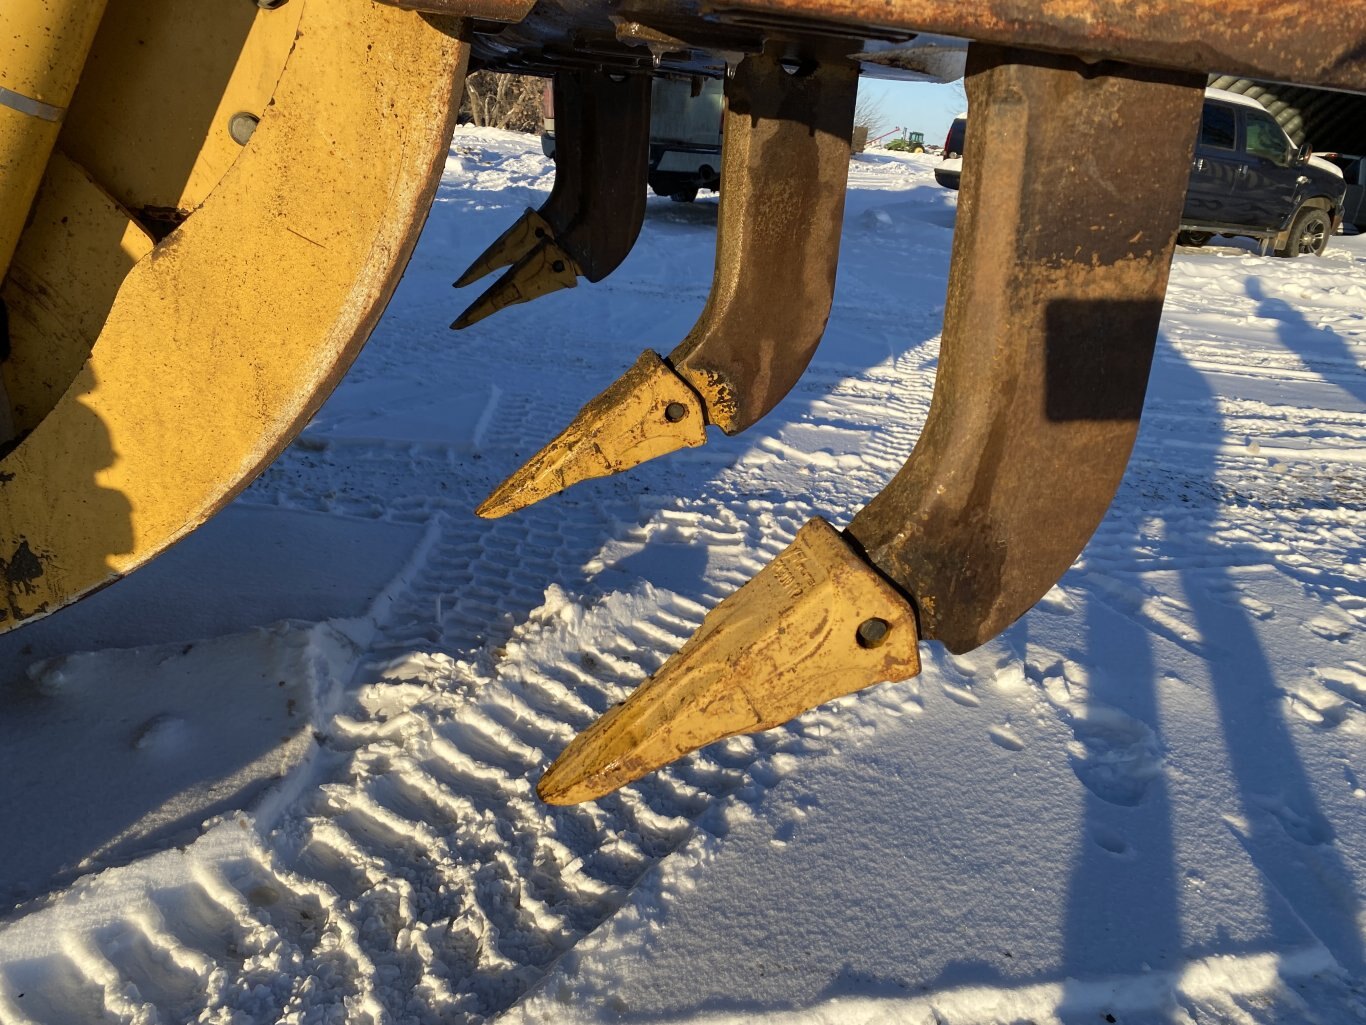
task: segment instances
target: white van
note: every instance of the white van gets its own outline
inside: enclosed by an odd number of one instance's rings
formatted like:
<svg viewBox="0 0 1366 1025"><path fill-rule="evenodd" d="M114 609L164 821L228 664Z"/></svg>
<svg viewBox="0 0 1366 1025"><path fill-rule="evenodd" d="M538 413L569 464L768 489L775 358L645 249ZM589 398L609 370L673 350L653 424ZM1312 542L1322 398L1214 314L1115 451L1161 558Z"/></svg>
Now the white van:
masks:
<svg viewBox="0 0 1366 1025"><path fill-rule="evenodd" d="M701 189L719 190L722 119L724 112L724 85L721 79L657 79L652 87L650 147L648 184L655 193L682 202L692 202ZM555 132L552 91L548 84L543 94L543 150L549 158L555 156Z"/></svg>
<svg viewBox="0 0 1366 1025"><path fill-rule="evenodd" d="M656 194L669 196L677 201L688 202L695 199L700 189L718 190L725 88L721 79L697 79L685 80L655 79L652 95L649 185Z"/></svg>

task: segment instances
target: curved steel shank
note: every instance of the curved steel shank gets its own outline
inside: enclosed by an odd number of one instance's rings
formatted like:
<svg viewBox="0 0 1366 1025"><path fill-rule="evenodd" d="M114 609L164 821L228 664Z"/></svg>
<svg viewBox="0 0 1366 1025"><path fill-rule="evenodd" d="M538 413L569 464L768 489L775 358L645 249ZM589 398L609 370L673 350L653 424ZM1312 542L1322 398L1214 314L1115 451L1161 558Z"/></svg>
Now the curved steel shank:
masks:
<svg viewBox="0 0 1366 1025"><path fill-rule="evenodd" d="M846 190L857 79L857 67L843 58L803 62L787 67L771 52L744 59L727 83L716 264L707 304L692 331L667 357L672 365L703 396L709 422L732 435L754 424L780 402L804 372L822 337L833 299Z"/></svg>
<svg viewBox="0 0 1366 1025"><path fill-rule="evenodd" d="M828 578L890 581L915 602L922 637L938 638L956 652L982 644L1029 608L1065 571L1092 533L1119 483L1138 425L1202 101L1202 81L1194 76L986 47L970 51L968 89L973 112L935 395L926 429L906 466L840 537L814 520L777 559L710 613L692 638L626 701L581 734L550 768L538 788L544 800L569 803L599 796L678 756L729 734L762 729L844 693L916 672L914 623L897 625L895 603L871 589L821 592ZM1176 128L1157 139L1144 132L1146 188L1133 182L1132 155L1114 144L1125 126L1147 126L1156 109ZM852 656L872 644L890 646L890 662ZM817 683L794 689L818 665ZM818 661L840 651L837 670Z"/></svg>
<svg viewBox="0 0 1366 1025"><path fill-rule="evenodd" d="M833 296L846 187L858 69L841 56L791 61L768 52L744 59L727 82L716 264L709 300L692 330L663 362L651 351L630 371L582 409L574 421L494 491L476 512L485 517L505 516L583 480L626 471L647 459L705 442L704 424L714 424L732 435L753 425L784 397L805 370L823 334ZM686 400L659 402L659 396L681 388L696 395Z"/></svg>
<svg viewBox="0 0 1366 1025"><path fill-rule="evenodd" d="M553 85L556 116L556 174L551 194L537 211L527 211L460 276L454 287L462 287L503 266L512 266L460 315L451 327L464 328L507 306L574 285L579 275L597 283L616 269L633 248L644 219L648 167L651 81L648 76L578 70L556 72Z"/></svg>
<svg viewBox="0 0 1366 1025"><path fill-rule="evenodd" d="M917 603L922 635L961 653L982 644L1027 611L1061 576L1087 542L1114 496L1137 431L1202 101L1202 78L1186 74L976 45L969 52L967 87L972 112L937 379L929 416L916 448L898 476L850 523L846 534ZM1128 131L1143 138L1143 182L1136 181L1133 153L1121 143ZM1147 131L1157 110L1170 130Z"/></svg>
<svg viewBox="0 0 1366 1025"><path fill-rule="evenodd" d="M556 241L569 253L588 282L599 282L617 268L633 248L644 220L648 170L651 81L650 76L578 71L557 73L555 77L556 143L556 179L566 178L566 195L574 197L571 209L552 211L567 224L557 227Z"/></svg>

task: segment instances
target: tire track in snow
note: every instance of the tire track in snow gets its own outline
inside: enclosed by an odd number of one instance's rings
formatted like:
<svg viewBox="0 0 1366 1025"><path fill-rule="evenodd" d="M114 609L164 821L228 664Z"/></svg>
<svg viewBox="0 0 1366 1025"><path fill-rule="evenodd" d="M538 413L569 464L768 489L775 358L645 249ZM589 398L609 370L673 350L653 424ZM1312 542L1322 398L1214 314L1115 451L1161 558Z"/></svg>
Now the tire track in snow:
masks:
<svg viewBox="0 0 1366 1025"><path fill-rule="evenodd" d="M418 521L444 515L440 538L389 610L389 626L370 644L347 706L327 723L318 786L284 809L260 838L243 831L246 849L198 868L192 881L148 886L146 901L119 909L100 936L69 939L69 983L35 1021L219 1021L478 1022L506 1008L541 977L558 956L612 914L642 875L685 841L698 822L735 794L753 801L782 774L773 768L775 754L824 749L829 713L819 711L766 737L725 741L592 806L558 809L541 805L533 781L568 740L655 668L694 630L704 612L779 553L812 512L812 504L751 497L752 475L742 464L716 473L706 498L653 498L551 505L487 525L468 517L484 482L454 480L456 456L439 446L379 446L333 438L324 446L297 446L252 489L251 501L295 503L308 494L326 511ZM681 544L726 553L690 598L648 586L596 593L588 575L608 538L623 545ZM878 420L864 388L838 389L813 416L818 423L870 425ZM869 439L880 474L900 464L910 444L890 431ZM907 416L923 396L893 400ZM498 414L514 420L527 412L513 403ZM880 485L872 472L857 488L873 492ZM385 493L414 495L408 502L383 502Z"/></svg>
<svg viewBox="0 0 1366 1025"><path fill-rule="evenodd" d="M637 879L688 837L698 817L744 784L761 749L749 741L735 740L588 807L548 808L534 797L534 782L555 752L679 646L701 618L703 606L665 592L611 593L586 609L552 585L542 603L504 637L471 632L487 610L441 612L434 595L449 592L454 581L482 595L511 559L532 579L564 557L554 538L580 531L553 512L533 510L505 545L491 545L489 560L467 560L459 527L437 549L393 619L399 625L370 649L382 658L363 669L355 703L326 748L343 760L328 784L277 823L270 836L276 856L294 872L323 881L334 897L328 914L349 923L374 971L375 1021L482 1021L512 1004L566 950L618 908ZM638 531L643 540L685 529L705 544L730 541L724 521L661 510ZM420 610L428 610L443 651L432 652L427 630L413 631Z"/></svg>
<svg viewBox="0 0 1366 1025"><path fill-rule="evenodd" d="M904 461L929 404L935 347L927 343L850 377L817 361L798 392L806 407L774 418L794 426L862 432L859 466L776 488L763 479L768 467L796 461L797 450L718 439L707 458L680 459L489 526L468 513L520 446L524 456L578 408L566 391L503 394L484 433L499 445L496 461L471 448L325 437L299 442L251 489L248 501L413 522L447 517L428 560L393 604L387 628L370 644L344 706L318 725L324 738L309 778L292 781L298 793L252 820L228 819L183 853L171 852L121 870L114 897L96 881L79 893L89 930L56 934L0 969L0 1022L479 1022L496 1015L545 974L557 957L616 911L639 880L699 827L723 829L727 800L754 801L783 774L784 755L825 750L827 732L845 742L860 726L850 706L895 704L903 692L877 689L757 738L726 741L591 806L558 809L539 804L533 782L570 736L619 699L689 635L704 612L778 553L813 511L842 519L872 496ZM1196 501L1209 504L1223 485L1266 505L1270 523L1254 528L1247 519L1216 525L1215 551L1189 555L1223 570L1256 551L1309 582L1315 569L1268 547L1282 517L1347 531L1333 545L1350 552L1353 532L1327 509L1304 512L1305 480L1261 471L1221 449ZM614 589L603 581L609 542L625 551L673 543L706 552L706 571L686 594L636 583ZM362 379L382 377L415 350L437 366L453 358L446 340L397 330L372 344L356 368ZM1133 516L1107 519L1084 558L1102 570L1135 565ZM1232 418L1238 428L1315 430L1307 414L1249 405ZM1164 453L1141 451L1122 502L1139 509L1142 488L1173 488L1172 476L1144 473L1143 458L1160 467ZM1168 399L1144 417L1162 436L1190 429L1187 407ZM566 361L535 372L596 378L595 364ZM1201 412L1215 433L1229 433L1229 409ZM537 180L535 160L510 168L524 185ZM1278 359L1254 370L1265 377L1301 365ZM514 360L530 344L508 331ZM1145 755L1146 736L1119 737ZM860 326L886 335L886 316ZM399 309L405 318L442 302ZM611 374L580 389L591 395ZM1188 521L1209 530L1208 514ZM1146 601L1138 589L1119 597Z"/></svg>
<svg viewBox="0 0 1366 1025"><path fill-rule="evenodd" d="M705 608L691 599L651 588L605 594L585 608L553 584L522 621L488 629L488 614L516 605L520 591L495 589L511 559L530 580L551 576L556 567L583 561L582 524L538 509L471 560L467 524L448 517L424 567L392 607L390 625L372 644L348 705L333 719L320 756L323 784L283 810L260 837L242 820L242 850L192 861L191 879L148 880L144 899L113 909L98 929L62 939L57 952L33 963L35 981L60 970L67 982L19 1012L0 1008L0 1021L79 1022L267 1021L482 1022L510 1005L545 973L557 957L617 909L639 877L684 842L700 817L745 786L752 798L778 778L770 767L751 772L766 753L810 744L800 727L758 742L734 739L589 807L556 809L536 800L533 781L570 737L632 688L695 628ZM751 521L699 501L695 512L664 503L624 537L645 544L664 538L725 547L754 546L733 573L746 576L779 550L804 519L799 511L773 509ZM468 607L436 600L458 589L478 596ZM7 975L5 990L28 991L25 978ZM708 598L731 587L725 578L710 586Z"/></svg>
<svg viewBox="0 0 1366 1025"><path fill-rule="evenodd" d="M703 464L690 474L670 473L679 491L699 490L696 473L712 476L706 499L658 498L643 493L620 504L539 505L515 518L484 526L476 542L454 513L449 537L435 548L426 568L394 613L396 626L374 644L352 715L330 741L346 768L298 813L281 821L273 834L280 857L302 874L324 878L338 895L337 915L393 926L369 931L367 951L382 979L375 997L393 1021L477 1020L507 1008L564 951L617 910L638 878L687 839L698 820L743 788L750 801L778 778L771 756L792 751L824 749L825 713L818 711L786 729L752 739L736 738L714 746L595 804L563 809L544 806L535 798L533 781L568 740L662 663L697 627L706 609L747 580L788 544L814 505L752 498L753 477L742 461L715 474ZM825 498L837 510L859 491L870 496L906 457L912 440L884 423L908 423L928 405L928 387L897 392L841 385L815 407L806 418L815 423L866 430L869 469L858 483L833 481ZM645 585L629 591L605 591L585 604L562 589L569 582L593 591L591 577L606 567L595 559L610 536L614 546L641 549L662 543L727 553L688 597ZM508 431L525 427L525 405L509 404L498 412ZM566 580L564 566L584 567L589 580ZM923 353L902 356L898 363L921 366ZM385 880L404 879L406 890L383 886ZM877 376L898 377L899 368L883 368Z"/></svg>

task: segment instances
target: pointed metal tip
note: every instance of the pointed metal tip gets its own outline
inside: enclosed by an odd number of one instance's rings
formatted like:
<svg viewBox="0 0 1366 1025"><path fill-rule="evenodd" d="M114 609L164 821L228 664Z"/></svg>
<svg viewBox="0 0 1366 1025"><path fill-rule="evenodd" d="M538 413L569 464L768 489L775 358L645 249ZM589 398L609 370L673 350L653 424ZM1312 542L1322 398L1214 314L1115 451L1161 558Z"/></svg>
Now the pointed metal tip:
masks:
<svg viewBox="0 0 1366 1025"><path fill-rule="evenodd" d="M919 673L915 615L909 603L824 520L810 520L772 563L708 614L694 635L623 703L608 711L569 744L541 779L537 789L543 802L569 804L596 799L718 739L771 728L823 703L883 681L900 681Z"/></svg>
<svg viewBox="0 0 1366 1025"><path fill-rule="evenodd" d="M677 372L652 351L646 351L626 374L582 409L572 423L497 487L475 512L482 517L493 518L522 509L582 481L621 473L646 461L680 449L706 443L706 412L699 397Z"/></svg>
<svg viewBox="0 0 1366 1025"><path fill-rule="evenodd" d="M475 508L475 515L484 519L497 519L517 511L525 506L518 505L510 493L511 478L501 485Z"/></svg>
<svg viewBox="0 0 1366 1025"><path fill-rule="evenodd" d="M746 707L741 714L741 724L727 723L731 728L723 733L711 733L679 748L661 747L655 738L673 724L667 719L670 712L688 713L688 708L675 708L675 699L688 697L678 685L680 672L686 673L690 667L682 664L687 645L656 673L638 687L628 700L611 708L571 741L537 782L537 794L546 804L569 805L602 798L714 739L743 731L743 724L752 721L753 709ZM710 708L707 713L714 716L718 709Z"/></svg>
<svg viewBox="0 0 1366 1025"><path fill-rule="evenodd" d="M530 301L536 298L564 289L576 287L579 270L574 260L550 240L542 240L523 256L492 285L486 290L453 322L452 327L458 330L476 323L509 306Z"/></svg>
<svg viewBox="0 0 1366 1025"><path fill-rule="evenodd" d="M538 212L528 209L479 256L453 284L454 288L462 288L503 267L517 262L543 240L554 241L554 233L549 224Z"/></svg>
<svg viewBox="0 0 1366 1025"><path fill-rule="evenodd" d="M562 787L561 782L551 777L551 773L547 772L537 784L536 791L539 798L544 804L562 806L575 804L590 800L594 800L603 795L592 793L585 793L581 796L578 792Z"/></svg>
<svg viewBox="0 0 1366 1025"><path fill-rule="evenodd" d="M450 330L462 330L488 316L492 310L487 313L482 313L475 308L480 304L476 302L461 313L450 325Z"/></svg>
<svg viewBox="0 0 1366 1025"><path fill-rule="evenodd" d="M583 743L589 732L579 735L543 775L536 787L538 796L544 803L552 805L571 805L599 799L613 792L636 778L622 773L611 773L611 766L591 764L591 744ZM648 769L637 774L643 775Z"/></svg>

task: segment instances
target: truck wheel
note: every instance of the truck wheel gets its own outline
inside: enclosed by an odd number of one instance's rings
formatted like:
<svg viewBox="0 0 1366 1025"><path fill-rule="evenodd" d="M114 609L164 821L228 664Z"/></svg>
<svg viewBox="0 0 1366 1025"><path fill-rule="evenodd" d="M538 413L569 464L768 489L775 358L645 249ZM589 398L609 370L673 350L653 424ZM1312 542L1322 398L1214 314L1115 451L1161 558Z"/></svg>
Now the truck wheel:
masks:
<svg viewBox="0 0 1366 1025"><path fill-rule="evenodd" d="M670 195L670 199L675 202L686 203L693 202L697 197L699 189L695 186L685 188L674 191Z"/></svg>
<svg viewBox="0 0 1366 1025"><path fill-rule="evenodd" d="M1308 207L1300 210L1293 223L1285 249L1275 251L1277 256L1289 258L1304 254L1322 255L1327 246L1332 229L1331 219L1328 211L1318 207Z"/></svg>
<svg viewBox="0 0 1366 1025"><path fill-rule="evenodd" d="M1185 246L1196 247L1201 247L1208 243L1212 237L1212 233L1207 232L1189 231L1183 231L1178 233L1177 240L1178 244Z"/></svg>

